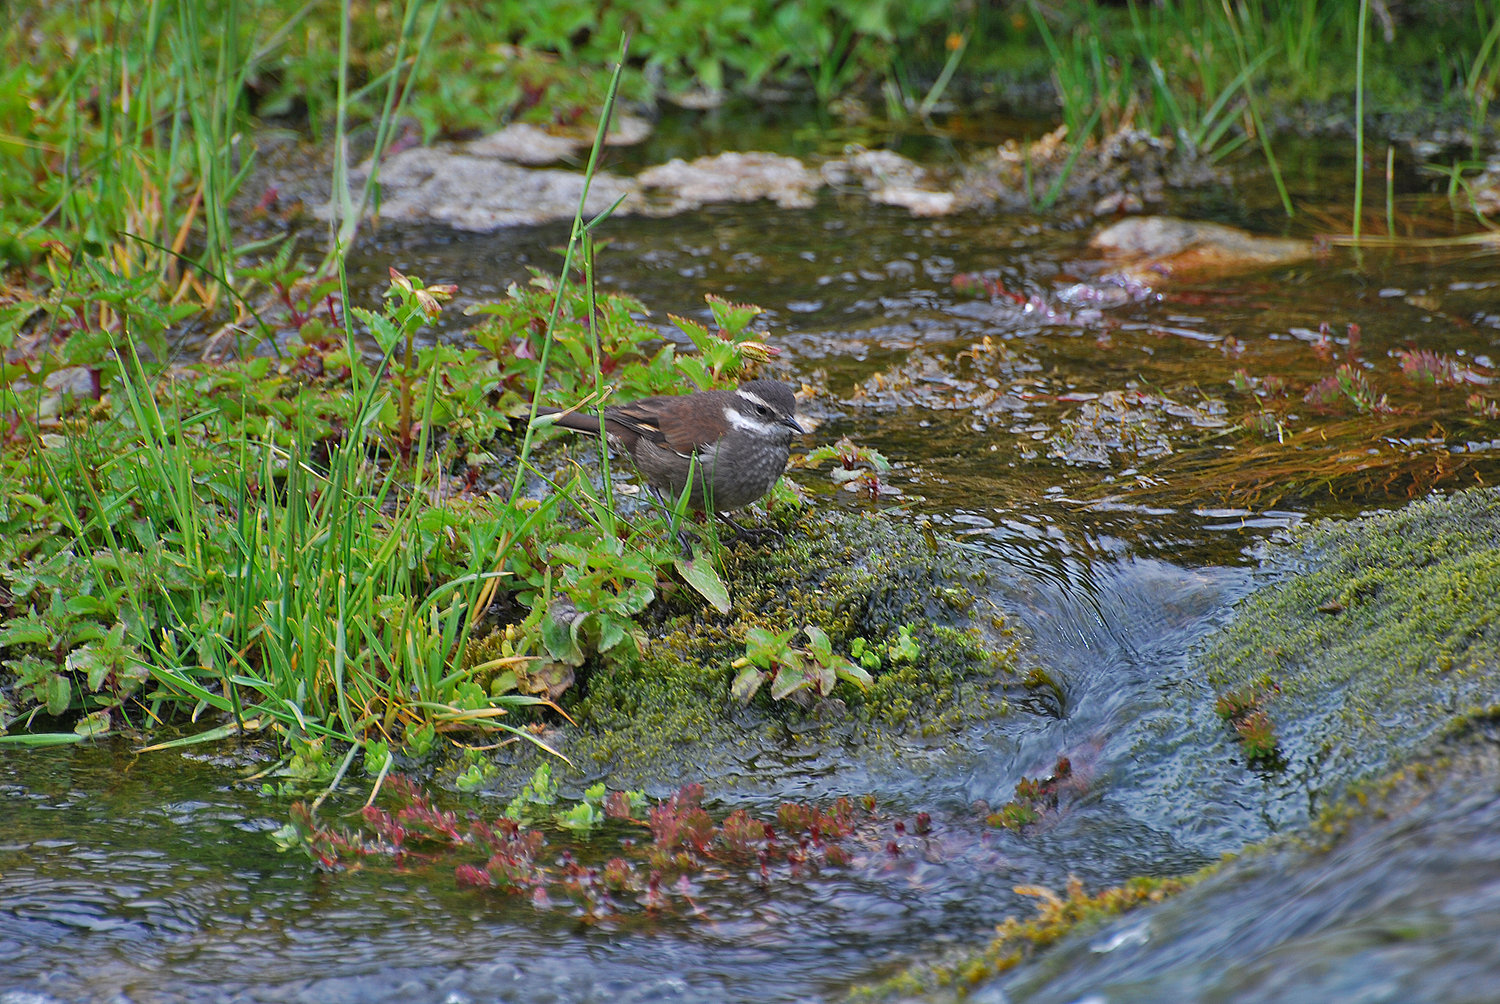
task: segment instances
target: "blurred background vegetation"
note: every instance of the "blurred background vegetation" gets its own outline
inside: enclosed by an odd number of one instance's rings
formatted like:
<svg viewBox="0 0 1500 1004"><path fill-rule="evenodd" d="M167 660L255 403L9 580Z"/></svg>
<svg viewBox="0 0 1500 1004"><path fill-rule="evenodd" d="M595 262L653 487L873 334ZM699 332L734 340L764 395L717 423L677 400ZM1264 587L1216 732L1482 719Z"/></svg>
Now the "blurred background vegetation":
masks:
<svg viewBox="0 0 1500 1004"><path fill-rule="evenodd" d="M813 99L831 115L862 115L940 130L947 115L990 107L1065 121L1073 143L1129 124L1178 139L1187 152L1227 151L1285 128L1349 124L1358 81L1367 113L1464 124L1477 145L1496 89L1500 0L1349 0L1050 0L587 0L317 4L283 0L72 0L12 7L0 37L7 58L0 67L0 261L12 286L47 287L82 253L134 278L148 277L170 302L216 303L245 247L224 213L254 152L257 124L291 125L318 143L373 122L404 129L411 142L479 135L518 120L556 128L587 127L601 107L622 33L632 36L621 98L648 114L666 102ZM0 340L14 317L0 314Z"/></svg>

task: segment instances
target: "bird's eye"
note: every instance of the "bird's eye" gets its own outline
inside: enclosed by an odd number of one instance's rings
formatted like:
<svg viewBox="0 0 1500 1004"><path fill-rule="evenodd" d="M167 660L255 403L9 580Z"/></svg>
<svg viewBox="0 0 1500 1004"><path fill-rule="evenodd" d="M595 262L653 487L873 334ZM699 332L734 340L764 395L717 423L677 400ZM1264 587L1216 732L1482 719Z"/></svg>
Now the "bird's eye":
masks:
<svg viewBox="0 0 1500 1004"><path fill-rule="evenodd" d="M768 408L762 405L757 405L756 409L759 415L768 415Z"/></svg>

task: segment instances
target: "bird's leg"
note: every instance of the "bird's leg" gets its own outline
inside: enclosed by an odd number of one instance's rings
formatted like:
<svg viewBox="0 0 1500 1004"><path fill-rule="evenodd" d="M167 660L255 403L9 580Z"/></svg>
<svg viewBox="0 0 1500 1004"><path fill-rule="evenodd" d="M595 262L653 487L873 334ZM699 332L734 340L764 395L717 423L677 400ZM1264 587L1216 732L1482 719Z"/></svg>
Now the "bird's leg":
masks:
<svg viewBox="0 0 1500 1004"><path fill-rule="evenodd" d="M681 550L682 557L687 560L691 560L694 554L693 545L696 536L688 531L685 525L680 525L675 536Z"/></svg>
<svg viewBox="0 0 1500 1004"><path fill-rule="evenodd" d="M693 555L692 543L696 536L688 532L686 519L681 519L674 535L677 541L684 559L691 559ZM660 508L668 516L669 524L674 511L661 493L653 486L648 486L647 490Z"/></svg>
<svg viewBox="0 0 1500 1004"><path fill-rule="evenodd" d="M766 527L752 528L743 526L736 522L725 513L716 513L717 518L729 526L738 540L754 544L758 544L767 539L784 540L785 536L782 532L772 527Z"/></svg>

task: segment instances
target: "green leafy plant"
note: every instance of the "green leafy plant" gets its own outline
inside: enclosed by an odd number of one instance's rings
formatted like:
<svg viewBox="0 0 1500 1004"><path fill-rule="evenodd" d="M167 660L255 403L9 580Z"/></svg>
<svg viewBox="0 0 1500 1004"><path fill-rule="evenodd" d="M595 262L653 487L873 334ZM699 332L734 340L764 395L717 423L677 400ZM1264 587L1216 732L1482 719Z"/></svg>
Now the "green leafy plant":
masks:
<svg viewBox="0 0 1500 1004"><path fill-rule="evenodd" d="M463 768L454 779L455 786L461 791L470 792L482 789L498 775L499 771L491 761L487 759L481 751L470 748L463 751L460 760Z"/></svg>
<svg viewBox="0 0 1500 1004"><path fill-rule="evenodd" d="M364 745L363 767L366 774L372 777L377 777L389 771L393 765L393 759L389 743L382 740L367 740Z"/></svg>
<svg viewBox="0 0 1500 1004"><path fill-rule="evenodd" d="M289 754L266 772L280 781L262 783L260 791L266 797L295 797L324 787L334 776L338 769L330 755L328 744L322 739L293 738L288 742Z"/></svg>
<svg viewBox="0 0 1500 1004"><path fill-rule="evenodd" d="M531 827L546 822L585 838L602 824L612 811L616 817L640 811L646 804L645 793L638 791L619 792L610 796L603 782L590 786L580 800L570 805L564 804L550 764L544 762L537 767L531 779L523 789L508 805L504 814L508 820ZM613 802L614 809L607 808L606 802Z"/></svg>
<svg viewBox="0 0 1500 1004"><path fill-rule="evenodd" d="M836 461L830 475L834 483L847 491L858 493L873 499L900 495L901 491L886 481L884 476L890 472L891 464L879 451L871 447L856 444L846 435L835 443L817 447L806 454L798 464L803 467L814 467L831 460Z"/></svg>
<svg viewBox="0 0 1500 1004"><path fill-rule="evenodd" d="M912 634L913 627L907 623L898 626L896 638L883 642L871 642L861 636L850 640L850 656L867 670L877 671L887 662L893 665L916 662L921 656L921 645Z"/></svg>
<svg viewBox="0 0 1500 1004"><path fill-rule="evenodd" d="M873 680L863 667L834 652L827 632L814 625L807 625L803 630L809 642L805 648L794 647L791 642L798 632L793 629L778 634L759 627L751 628L746 635L745 655L732 665L740 671L731 685L731 697L746 704L767 682L772 700L782 700L802 692L824 696L830 694L839 680L847 681L864 691Z"/></svg>
<svg viewBox="0 0 1500 1004"><path fill-rule="evenodd" d="M416 385L421 375L433 369L417 359L415 350L416 334L427 324L437 319L441 312L441 303L451 298L457 287L450 284L425 286L390 268L391 284L386 296L392 301L385 314L355 307L352 312L367 325L380 348L392 360L391 367L399 389L399 400L396 433L396 447L403 458L409 457L413 446L413 404Z"/></svg>
<svg viewBox="0 0 1500 1004"><path fill-rule="evenodd" d="M543 639L553 657L576 667L584 662L586 650L606 654L622 643L637 647L632 617L644 610L655 596L656 566L645 553L627 550L618 538L605 538L586 548L574 543L558 543L551 548L552 557L561 563L562 572L557 584L558 598L547 605L547 615L543 623Z"/></svg>
<svg viewBox="0 0 1500 1004"><path fill-rule="evenodd" d="M401 723L433 718L450 727L510 729L495 716L540 702L530 694L489 695L449 667L466 644L474 595L499 574L489 570L546 510L516 510L497 521L477 508L432 509L421 492L402 492L399 482L422 486L434 477L428 458L436 384L429 369L421 378L425 404L407 414L416 459L411 469L370 467L365 436L402 430L402 407L383 408L386 374L352 362L336 375L317 370L333 394L299 394L300 407L279 410L274 387L247 400L265 360L246 366L242 384L218 374L199 387L238 390L240 399L192 413L182 385L154 384L130 346L124 346L113 382L113 400L128 423L87 427L57 450L35 439L25 478L48 493L39 499L69 531L62 546L49 537L23 543L15 585L28 613L3 628L0 656L23 680L22 703L91 714L144 698L154 719L164 705L216 709L245 730L270 722L298 737L334 735L353 742L368 731L399 734ZM416 317L431 319L419 285L409 282L392 304L391 330L409 331ZM255 409L270 418L261 437L248 436L235 420ZM402 377L408 402L415 398L417 374ZM336 429L362 430L360 435L332 441ZM54 653L47 672L41 649Z"/></svg>

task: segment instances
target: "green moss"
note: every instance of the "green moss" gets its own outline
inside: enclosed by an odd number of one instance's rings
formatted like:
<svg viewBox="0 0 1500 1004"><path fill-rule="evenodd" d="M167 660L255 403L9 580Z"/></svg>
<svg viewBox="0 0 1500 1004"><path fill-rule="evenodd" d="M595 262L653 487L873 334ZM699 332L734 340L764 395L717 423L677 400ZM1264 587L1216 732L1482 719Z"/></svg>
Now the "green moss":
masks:
<svg viewBox="0 0 1500 1004"><path fill-rule="evenodd" d="M1406 508L1353 521L1319 523L1301 532L1288 550L1272 559L1284 571L1282 580L1249 598L1203 656L1210 683L1220 692L1274 681L1277 690L1264 692L1264 710L1306 749L1355 751L1365 768L1394 764L1438 730L1493 703L1500 678L1500 494L1475 490L1417 502Z"/></svg>
<svg viewBox="0 0 1500 1004"><path fill-rule="evenodd" d="M975 593L985 580L982 566L950 545L879 516L807 511L780 520L785 540L770 548L728 544L718 554L733 604L729 614L717 614L687 587L667 589L644 617L650 640L636 657L590 662L564 704L576 724L551 738L587 777L608 773L613 783L663 781L684 776L710 776L740 767L759 749L801 742L815 748L852 740L877 757L887 739L949 735L964 723L1009 712L1008 694L1027 695L1034 686L1018 668L1010 628L990 626L997 612L986 610L984 629L969 619L982 606ZM847 655L855 638L890 640L906 628L911 644L871 673L875 680L867 693L841 681L830 697L806 702L772 701L765 688L743 709L729 697L735 661L745 654L745 634L755 626L778 632L811 624L826 630L835 652ZM524 753L520 769L534 754Z"/></svg>
<svg viewBox="0 0 1500 1004"><path fill-rule="evenodd" d="M905 727L916 717L927 731L954 725L984 704L984 694L996 681L1022 690L1009 635L1004 629L986 639L969 613L984 606L975 593L982 592L987 576L982 566L963 552L919 530L892 522L881 516L809 510L788 530L786 547L726 551L726 571L734 584L735 620L725 625L734 656L744 631L757 626L773 631L812 623L827 632L836 651L848 653L857 637L873 641L897 637L904 627L915 641L916 658L889 661L875 673L874 683L867 695L850 688L843 695L863 721ZM698 632L698 622L680 621L685 655L712 656L720 653L701 645L714 631Z"/></svg>
<svg viewBox="0 0 1500 1004"><path fill-rule="evenodd" d="M963 953L940 963L914 966L883 982L856 989L850 996L855 1000L882 1000L920 996L945 988L957 990L961 997L965 990L1011 969L1041 949L1082 928L1090 928L1141 905L1159 902L1182 891L1213 872L1206 868L1195 875L1180 879L1139 877L1092 895L1085 892L1081 880L1071 879L1065 897L1041 886L1017 886L1017 892L1037 899L1037 911L1034 917L1025 920L1009 917L997 926L997 936L983 949Z"/></svg>

